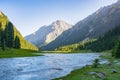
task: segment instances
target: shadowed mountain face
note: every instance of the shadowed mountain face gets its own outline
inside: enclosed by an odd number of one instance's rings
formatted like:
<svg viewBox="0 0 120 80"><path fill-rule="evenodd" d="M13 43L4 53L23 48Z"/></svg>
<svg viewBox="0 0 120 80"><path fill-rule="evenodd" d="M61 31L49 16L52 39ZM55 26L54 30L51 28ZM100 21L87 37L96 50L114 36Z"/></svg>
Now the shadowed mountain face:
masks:
<svg viewBox="0 0 120 80"><path fill-rule="evenodd" d="M76 24L70 29L61 34L60 36L50 43L48 45L41 47L41 49L46 50L54 50L54 49L59 47L62 46L71 44L79 42L85 40L98 37L99 36L105 33L109 30L113 28L117 25L119 25L120 21L120 0L118 2L109 6L108 6L101 8L97 11L83 20L78 22L77 24Z"/></svg>
<svg viewBox="0 0 120 80"><path fill-rule="evenodd" d="M15 39L16 35L19 39L20 41L20 48L24 49L37 50L39 49L33 45L25 40L21 34L16 28L9 20L7 17L8 16L5 16L0 10L0 30L1 30L0 34L3 30L5 33L5 29L8 27L11 27L13 29L13 34L13 35L8 34L10 35L8 37L14 36L13 37L15 41ZM8 30L10 32L12 32L12 31ZM7 34L6 32L5 34ZM1 38L1 34L0 36Z"/></svg>
<svg viewBox="0 0 120 80"><path fill-rule="evenodd" d="M59 20L56 21L51 24L52 25L46 26L42 26L39 30L34 33L27 36L24 38L26 39L30 42L40 47L41 46L45 45L53 41L54 40L66 30L67 30L72 27L71 25L63 21Z"/></svg>

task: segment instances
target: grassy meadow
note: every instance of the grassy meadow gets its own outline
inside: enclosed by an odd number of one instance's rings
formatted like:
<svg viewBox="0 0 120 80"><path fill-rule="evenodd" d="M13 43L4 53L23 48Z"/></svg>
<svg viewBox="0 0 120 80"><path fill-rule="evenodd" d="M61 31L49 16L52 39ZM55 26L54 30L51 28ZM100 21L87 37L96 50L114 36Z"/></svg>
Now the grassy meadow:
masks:
<svg viewBox="0 0 120 80"><path fill-rule="evenodd" d="M4 51L1 50L0 53L0 58L6 58L19 57L29 57L35 56L39 56L43 55L39 53L41 52L31 50L21 49L8 49Z"/></svg>

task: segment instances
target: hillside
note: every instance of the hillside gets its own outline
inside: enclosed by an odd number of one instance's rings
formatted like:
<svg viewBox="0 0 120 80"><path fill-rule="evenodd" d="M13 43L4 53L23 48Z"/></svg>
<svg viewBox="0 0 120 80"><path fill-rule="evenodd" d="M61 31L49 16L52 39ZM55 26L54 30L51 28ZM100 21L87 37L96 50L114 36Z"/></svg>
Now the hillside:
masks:
<svg viewBox="0 0 120 80"><path fill-rule="evenodd" d="M94 13L83 20L78 22L78 23L74 25L71 29L67 30L64 32L57 38L52 42L45 46L41 47L41 49L46 50L54 50L54 49L59 47L62 46L68 45L80 42L81 41L88 40L93 38L97 38L102 35L104 34L118 25L120 20L120 3L118 0L118 2L108 6L104 7L101 8Z"/></svg>
<svg viewBox="0 0 120 80"><path fill-rule="evenodd" d="M91 44L92 43L98 39L90 39L92 40L81 41L83 42L73 44L60 47L55 49L55 51L69 52L83 52L86 51L84 52L91 51L90 49L86 49L86 46Z"/></svg>
<svg viewBox="0 0 120 80"><path fill-rule="evenodd" d="M114 27L116 28L110 30L103 35L98 38L99 39L94 39L83 41L82 42L70 45L60 47L55 50L59 51L63 51L66 52L64 51L69 52L79 51L86 50L90 50L96 52L106 51L109 50L113 50L120 36L120 25L118 26Z"/></svg>
<svg viewBox="0 0 120 80"><path fill-rule="evenodd" d="M7 17L8 16L5 16L1 11L0 14L0 31L1 29L4 33L5 31L5 34L7 34L6 31L8 27L11 27L13 29L13 35L11 35L12 33L8 34L8 37L14 36L13 37L15 41L16 35L19 39L20 43L20 48L23 49L37 50L39 49L32 44L26 41L21 34L16 28L9 20ZM8 32L12 32L12 31L8 29L7 33ZM10 45L9 44L9 46L10 46ZM13 46L12 45L12 47L13 47Z"/></svg>
<svg viewBox="0 0 120 80"><path fill-rule="evenodd" d="M97 51L98 52L108 50L112 50L115 46L120 36L120 25L117 26L113 29L110 30L106 33L98 38L99 39L95 41L88 45L86 45L86 49L91 49L93 51Z"/></svg>

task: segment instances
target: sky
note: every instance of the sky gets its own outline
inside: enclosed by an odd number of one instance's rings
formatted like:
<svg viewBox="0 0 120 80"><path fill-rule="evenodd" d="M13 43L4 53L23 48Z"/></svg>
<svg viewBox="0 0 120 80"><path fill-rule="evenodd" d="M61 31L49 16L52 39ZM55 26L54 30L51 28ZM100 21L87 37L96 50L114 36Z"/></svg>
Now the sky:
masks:
<svg viewBox="0 0 120 80"><path fill-rule="evenodd" d="M16 27L21 33L24 37L25 36L29 34L33 33L37 30L42 26L47 25L49 25L53 22L57 20L62 20L70 24L74 25L74 24L88 16L100 8L105 6L110 5L116 2L118 0L0 0L0 11L2 11Z"/></svg>

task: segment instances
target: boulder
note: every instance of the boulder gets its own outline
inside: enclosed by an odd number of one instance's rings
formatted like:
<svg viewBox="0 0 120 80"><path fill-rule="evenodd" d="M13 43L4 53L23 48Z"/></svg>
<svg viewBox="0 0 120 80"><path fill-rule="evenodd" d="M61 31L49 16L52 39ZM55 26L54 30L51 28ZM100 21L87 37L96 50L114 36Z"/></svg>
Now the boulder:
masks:
<svg viewBox="0 0 120 80"><path fill-rule="evenodd" d="M102 79L106 79L106 73L102 72L98 72L97 75L97 77Z"/></svg>
<svg viewBox="0 0 120 80"><path fill-rule="evenodd" d="M110 72L114 73L118 73L119 72L115 69L111 69L113 70Z"/></svg>
<svg viewBox="0 0 120 80"><path fill-rule="evenodd" d="M89 72L88 74L92 75L96 75L98 73L96 72Z"/></svg>

